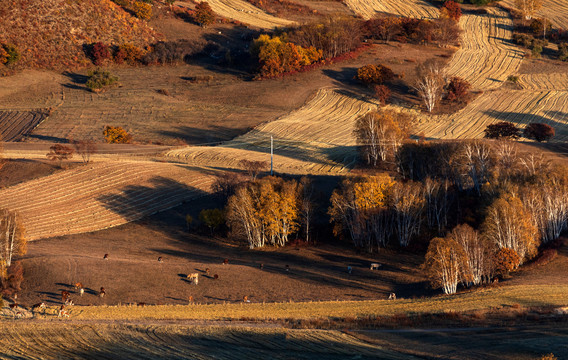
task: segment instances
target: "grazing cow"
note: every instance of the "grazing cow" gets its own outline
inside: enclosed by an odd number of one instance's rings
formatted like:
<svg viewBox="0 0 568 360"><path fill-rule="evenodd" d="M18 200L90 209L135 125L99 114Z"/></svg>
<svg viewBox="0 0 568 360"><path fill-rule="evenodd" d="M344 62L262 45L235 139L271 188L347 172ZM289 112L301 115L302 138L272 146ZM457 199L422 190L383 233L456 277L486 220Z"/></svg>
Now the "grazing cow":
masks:
<svg viewBox="0 0 568 360"><path fill-rule="evenodd" d="M248 303L250 303L250 299L249 301L248 296L244 295L246 296L243 296L243 302Z"/></svg>
<svg viewBox="0 0 568 360"><path fill-rule="evenodd" d="M285 265L285 271L288 272L289 272L290 268L290 266L289 265Z"/></svg>
<svg viewBox="0 0 568 360"><path fill-rule="evenodd" d="M193 296L189 296L188 301L189 299L189 304L191 304L195 301L194 300Z"/></svg>
<svg viewBox="0 0 568 360"><path fill-rule="evenodd" d="M83 284L80 282L76 283L75 283L74 287L76 291L77 290L83 288Z"/></svg>
<svg viewBox="0 0 568 360"><path fill-rule="evenodd" d="M217 280L219 279L219 275L218 274L214 274L214 279Z"/></svg>
<svg viewBox="0 0 568 360"><path fill-rule="evenodd" d="M62 290L61 295L63 303L64 302L69 298L70 294L70 292L65 290Z"/></svg>
<svg viewBox="0 0 568 360"><path fill-rule="evenodd" d="M199 275L198 273L192 273L187 275L187 279L194 285L198 285L198 281Z"/></svg>
<svg viewBox="0 0 568 360"><path fill-rule="evenodd" d="M73 301L69 296L65 301L65 305L67 306L71 306L74 305Z"/></svg>
<svg viewBox="0 0 568 360"><path fill-rule="evenodd" d="M84 293L84 288L81 287L79 290L80 296L82 297Z"/></svg>
<svg viewBox="0 0 568 360"><path fill-rule="evenodd" d="M99 295L102 299L106 294L106 292L104 287L101 287L99 293Z"/></svg>
<svg viewBox="0 0 568 360"><path fill-rule="evenodd" d="M32 311L36 311L43 310L44 314L46 309L46 304L44 302L40 302L40 303L35 304L31 307Z"/></svg>
<svg viewBox="0 0 568 360"><path fill-rule="evenodd" d="M225 258L223 261L223 265L228 265L229 264L229 260Z"/></svg>
<svg viewBox="0 0 568 360"><path fill-rule="evenodd" d="M9 304L10 309L12 309L13 310L18 308L19 307L21 306L17 303L11 303L13 304Z"/></svg>
<svg viewBox="0 0 568 360"><path fill-rule="evenodd" d="M144 302L140 302L136 305L142 307L146 306L146 303Z"/></svg>
<svg viewBox="0 0 568 360"><path fill-rule="evenodd" d="M497 277L493 279L492 283L495 284L499 282L499 280Z"/></svg>
<svg viewBox="0 0 568 360"><path fill-rule="evenodd" d="M350 266L348 266L347 269L348 274L351 275L352 273L352 267Z"/></svg>
<svg viewBox="0 0 568 360"><path fill-rule="evenodd" d="M210 275L210 269L208 268L206 268L205 271L207 275Z"/></svg>
<svg viewBox="0 0 568 360"><path fill-rule="evenodd" d="M69 317L69 313L68 312L64 307L64 305L62 305L58 313L58 316L59 318L64 317Z"/></svg>
<svg viewBox="0 0 568 360"><path fill-rule="evenodd" d="M103 258L104 260L108 260L109 256L109 254L107 253L105 254L104 254Z"/></svg>
<svg viewBox="0 0 568 360"><path fill-rule="evenodd" d="M396 300L396 295L393 291L391 294L390 292L388 299L391 300Z"/></svg>
<svg viewBox="0 0 568 360"><path fill-rule="evenodd" d="M21 311L17 311L15 314L15 318L18 319L22 318L24 315Z"/></svg>
<svg viewBox="0 0 568 360"><path fill-rule="evenodd" d="M161 257L162 256L158 257L158 262L161 263L163 262L163 258Z"/></svg>
<svg viewBox="0 0 568 360"><path fill-rule="evenodd" d="M377 263L371 263L370 268L372 270L378 270L381 266L381 264Z"/></svg>
<svg viewBox="0 0 568 360"><path fill-rule="evenodd" d="M264 264L262 262L259 266L260 269L262 270L264 268Z"/></svg>

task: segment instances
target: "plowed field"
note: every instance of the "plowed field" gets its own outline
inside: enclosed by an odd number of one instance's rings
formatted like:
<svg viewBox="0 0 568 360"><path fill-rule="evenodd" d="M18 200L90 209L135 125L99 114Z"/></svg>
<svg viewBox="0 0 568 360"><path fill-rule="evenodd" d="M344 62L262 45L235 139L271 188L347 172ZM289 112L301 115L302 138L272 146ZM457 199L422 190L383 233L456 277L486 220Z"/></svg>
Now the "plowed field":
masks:
<svg viewBox="0 0 568 360"><path fill-rule="evenodd" d="M289 26L295 24L295 22L270 15L262 10L243 0L204 0L208 2L215 13L223 17L235 20L260 28L271 29L277 27Z"/></svg>
<svg viewBox="0 0 568 360"><path fill-rule="evenodd" d="M407 17L418 18L429 18L433 19L438 17L438 9L427 2L422 0L345 0L346 5L357 14L361 16L365 19L369 19L381 14L393 14Z"/></svg>
<svg viewBox="0 0 568 360"><path fill-rule="evenodd" d="M147 162L116 162L95 163L17 185L0 191L0 207L18 211L23 219L29 240L62 235L93 231L123 224L153 213L176 206L183 202L200 196L208 191L213 177L204 170L185 167L174 164Z"/></svg>
<svg viewBox="0 0 568 360"><path fill-rule="evenodd" d="M40 123L48 116L46 111L0 111L0 139L3 141L18 141L27 135Z"/></svg>
<svg viewBox="0 0 568 360"><path fill-rule="evenodd" d="M322 89L301 108L279 119L257 127L251 131L219 147L201 148L191 147L170 151L167 155L187 160L191 164L223 165L236 168L241 159L269 160L271 135L274 140L274 152L276 156L276 171L296 173L326 173L343 171L356 162L356 140L353 134L354 125L357 118L376 108L376 104L349 93L343 94L337 91Z"/></svg>
<svg viewBox="0 0 568 360"><path fill-rule="evenodd" d="M461 77L470 82L474 90L486 90L498 88L506 81L508 76L516 72L521 64L524 52L510 43L512 37L513 23L507 12L489 7L488 14L466 14L461 17L459 24L463 30L460 49L454 54L446 69L448 75Z"/></svg>

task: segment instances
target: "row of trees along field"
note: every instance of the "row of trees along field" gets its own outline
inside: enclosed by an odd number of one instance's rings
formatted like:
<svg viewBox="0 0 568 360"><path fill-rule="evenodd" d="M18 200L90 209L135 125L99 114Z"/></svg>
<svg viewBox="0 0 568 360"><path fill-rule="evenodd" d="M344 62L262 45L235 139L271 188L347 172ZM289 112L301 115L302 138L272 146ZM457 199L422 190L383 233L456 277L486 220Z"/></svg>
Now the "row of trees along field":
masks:
<svg viewBox="0 0 568 360"><path fill-rule="evenodd" d="M346 177L331 196L327 213L337 236L349 240L357 248L371 253L386 247L427 251L424 266L434 285L439 286L447 293L455 292L459 283L469 286L487 282L496 275L503 275L535 257L540 247L553 243L568 227L568 171L533 153L521 153L515 142L507 140L482 140L435 142L408 142L411 118L403 114L386 110L361 116L355 129L363 159L371 168L368 175ZM233 233L247 240L249 247L282 246L295 234L304 229L307 237L315 206L312 200L313 187L308 180L297 181L273 177L255 178L231 189L226 208L226 220Z"/></svg>
<svg viewBox="0 0 568 360"><path fill-rule="evenodd" d="M444 47L457 42L459 38L460 30L457 23L461 14L460 6L452 1L447 1L441 9L439 19L432 20L416 19L392 16L380 17L366 21L349 18L333 17L328 17L316 22L289 29L279 30L272 34L263 34L254 40L251 53L258 63L258 69L259 77L273 77L283 73L294 72L320 61L326 61L336 59L352 52L361 47L363 40L380 40L387 42L392 40L420 44L428 44L435 43Z"/></svg>

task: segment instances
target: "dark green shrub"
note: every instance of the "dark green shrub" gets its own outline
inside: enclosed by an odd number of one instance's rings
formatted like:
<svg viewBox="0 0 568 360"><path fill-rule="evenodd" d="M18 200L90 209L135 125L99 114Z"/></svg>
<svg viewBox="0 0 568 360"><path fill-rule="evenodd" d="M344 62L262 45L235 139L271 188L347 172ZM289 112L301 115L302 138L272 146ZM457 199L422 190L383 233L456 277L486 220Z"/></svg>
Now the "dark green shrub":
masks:
<svg viewBox="0 0 568 360"><path fill-rule="evenodd" d="M118 81L118 77L114 76L108 71L98 69L88 72L88 79L86 83L86 86L93 91L100 91L114 84Z"/></svg>

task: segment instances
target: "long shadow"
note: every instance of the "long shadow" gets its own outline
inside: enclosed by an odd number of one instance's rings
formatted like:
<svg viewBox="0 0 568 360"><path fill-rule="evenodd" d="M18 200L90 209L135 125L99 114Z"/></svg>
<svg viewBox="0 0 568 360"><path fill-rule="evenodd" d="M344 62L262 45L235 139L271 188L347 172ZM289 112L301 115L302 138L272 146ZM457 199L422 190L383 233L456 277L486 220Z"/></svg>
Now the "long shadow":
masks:
<svg viewBox="0 0 568 360"><path fill-rule="evenodd" d="M545 117L540 115L515 112L499 111L489 110L482 112L488 116L492 117L499 120L511 122L518 124L521 124L520 122L514 120L514 119L523 118L522 124L532 123L544 123L549 125L553 127L556 131L556 137L562 136L563 137L568 136L568 129L566 124L557 121L551 118ZM562 114L562 117L566 116L566 114ZM552 113L558 114L556 111Z"/></svg>
<svg viewBox="0 0 568 360"><path fill-rule="evenodd" d="M242 128L227 127L216 125L210 125L206 128L201 128L186 126L178 126L172 131L168 131L164 130L159 132L159 135L182 139L186 143L189 145L203 145L214 146L230 140L239 135L245 134L252 129L249 127L240 127Z"/></svg>
<svg viewBox="0 0 568 360"><path fill-rule="evenodd" d="M137 185L130 185L119 189L122 193L118 195L114 194L102 195L96 199L107 209L117 214L130 221L174 207L186 201L206 195L205 191L181 183L171 179L160 176L156 176L149 180L151 185L147 186ZM194 174L188 174L189 177Z"/></svg>

